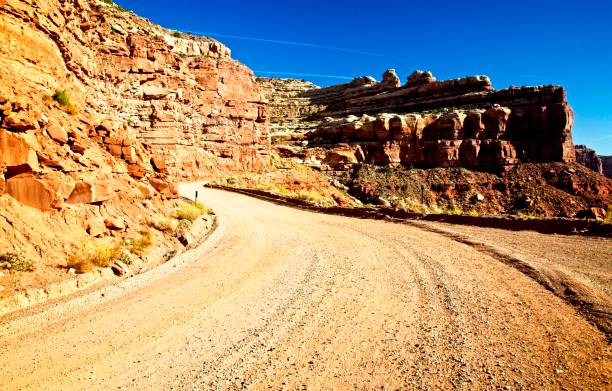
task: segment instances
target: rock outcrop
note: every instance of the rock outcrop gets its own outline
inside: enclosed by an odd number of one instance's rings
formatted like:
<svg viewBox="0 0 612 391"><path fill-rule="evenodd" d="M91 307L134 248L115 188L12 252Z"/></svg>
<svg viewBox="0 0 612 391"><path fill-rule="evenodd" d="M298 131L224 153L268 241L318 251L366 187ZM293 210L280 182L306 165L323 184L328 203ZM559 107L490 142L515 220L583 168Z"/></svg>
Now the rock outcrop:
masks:
<svg viewBox="0 0 612 391"><path fill-rule="evenodd" d="M272 123L287 124L285 129L278 125L274 130L289 133L298 129L316 129L303 135L309 142L309 149L300 156L310 162L320 162L325 169L343 169L352 162L362 162L383 165L411 165L425 167L462 167L497 170L523 162L575 162L575 152L572 139L573 112L566 99L565 89L557 86L524 87L495 90L487 76L474 76L451 80L437 81L430 72L417 71L410 75L406 84L401 86L394 70L386 71L380 84L370 77L358 78L349 83L332 87L305 89L285 99L278 99L269 114ZM258 79L268 99L275 99L279 84L300 84L293 81ZM286 108L300 106L299 113ZM309 124L295 127L292 123ZM338 154L344 156L338 163ZM310 113L300 117L300 112Z"/></svg>
<svg viewBox="0 0 612 391"><path fill-rule="evenodd" d="M145 199L159 192L173 197L171 183L183 179L201 178L223 172L264 170L269 164L269 137L267 127L267 106L251 70L230 58L230 49L210 38L189 36L166 30L115 5L95 0L7 0L0 3L0 66L3 70L0 76L0 193L7 193L22 203L45 211L68 204L102 203L111 198L127 184ZM63 95L52 99L60 91Z"/></svg>
<svg viewBox="0 0 612 391"><path fill-rule="evenodd" d="M603 174L608 177L612 179L612 156L601 156L603 168Z"/></svg>
<svg viewBox="0 0 612 391"><path fill-rule="evenodd" d="M308 95L308 92L319 88L312 83L304 80L268 78L258 77L257 81L267 101L270 114L269 122L270 124L270 132L273 136L280 137L293 134L302 134L317 128L317 122L308 121L307 119L323 110L324 106L317 106Z"/></svg>
<svg viewBox="0 0 612 391"><path fill-rule="evenodd" d="M612 156L599 156L596 151L584 145L576 145L576 161L581 164L600 174L607 176L608 178L612 178Z"/></svg>

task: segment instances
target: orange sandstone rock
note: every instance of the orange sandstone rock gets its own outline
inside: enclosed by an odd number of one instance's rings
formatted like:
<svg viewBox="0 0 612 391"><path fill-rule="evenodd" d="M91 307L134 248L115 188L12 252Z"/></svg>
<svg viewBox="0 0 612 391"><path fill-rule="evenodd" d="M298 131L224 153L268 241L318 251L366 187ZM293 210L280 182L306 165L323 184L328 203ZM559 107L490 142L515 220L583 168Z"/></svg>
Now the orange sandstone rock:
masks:
<svg viewBox="0 0 612 391"><path fill-rule="evenodd" d="M37 179L34 175L28 173L15 176L7 180L7 193L21 203L44 211L48 211L53 207L57 200L55 193L41 180Z"/></svg>

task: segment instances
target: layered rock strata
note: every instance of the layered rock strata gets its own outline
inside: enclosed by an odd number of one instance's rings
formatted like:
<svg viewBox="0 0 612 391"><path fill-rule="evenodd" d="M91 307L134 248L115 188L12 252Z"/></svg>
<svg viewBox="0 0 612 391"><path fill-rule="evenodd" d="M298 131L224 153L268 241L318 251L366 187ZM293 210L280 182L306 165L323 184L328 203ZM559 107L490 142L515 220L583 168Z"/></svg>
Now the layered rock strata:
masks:
<svg viewBox="0 0 612 391"><path fill-rule="evenodd" d="M318 146L322 149L313 149L303 154L306 159L313 162L321 161L324 169L364 162L376 164L411 165L426 167L462 167L492 169L496 170L522 162L575 162L575 154L572 138L573 112L566 99L565 89L557 86L524 87L495 90L487 76L474 76L458 79L437 81L430 72L417 71L410 75L406 84L401 86L394 71L386 71L380 84L370 77L360 78L343 85L306 90L289 99L285 105L275 105L270 112L271 121L275 122L296 99L301 99L301 107L314 107L308 118L292 112L288 117L295 122L310 122L309 127L317 129L304 135L310 142L310 146ZM272 83L260 81L266 96L271 98L275 94ZM310 100L311 106L304 106L303 99Z"/></svg>
<svg viewBox="0 0 612 391"><path fill-rule="evenodd" d="M245 66L231 59L229 49L210 38L188 36L163 29L117 6L94 0L8 0L0 2L0 64L3 70L0 76L0 194L7 193L24 204L43 210L61 208L63 204L101 203L128 189L146 198L156 194L173 195L172 181L203 177L226 171L263 170L269 165L269 137L267 129L267 107L252 72ZM59 90L65 90L68 98L56 103L51 96Z"/></svg>
<svg viewBox="0 0 612 391"><path fill-rule="evenodd" d="M263 92L267 101L270 114L269 123L270 133L274 136L281 136L291 134L301 134L316 129L317 122L307 121L311 116L315 115L320 111L324 110L325 106L319 106L313 103L312 99L308 96L308 92L319 89L319 87L310 82L304 80L268 78L258 77L257 81Z"/></svg>

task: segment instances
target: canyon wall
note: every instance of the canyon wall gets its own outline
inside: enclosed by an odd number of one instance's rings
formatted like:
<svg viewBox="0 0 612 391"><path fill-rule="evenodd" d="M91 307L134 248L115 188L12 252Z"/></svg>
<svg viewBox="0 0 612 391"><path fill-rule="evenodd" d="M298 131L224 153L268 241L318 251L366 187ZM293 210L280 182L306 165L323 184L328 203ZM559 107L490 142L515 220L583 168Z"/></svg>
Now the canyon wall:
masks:
<svg viewBox="0 0 612 391"><path fill-rule="evenodd" d="M601 156L596 153L596 151L584 145L576 145L576 158L577 162L583 165L600 174L607 176L608 178L612 178L612 156Z"/></svg>
<svg viewBox="0 0 612 391"><path fill-rule="evenodd" d="M307 138L309 145L308 151L300 151L301 157L326 169L337 169L363 162L382 165L411 165L425 167L464 167L497 170L523 162L575 162L575 152L572 139L573 112L566 99L565 89L557 86L524 87L495 90L487 76L474 76L451 80L437 81L430 72L415 71L403 85L393 70L385 71L381 83L370 77L357 78L350 83L324 88L311 88L305 83L288 79L272 82L268 79L258 79L268 100L277 97L278 84L290 84L295 92L271 108L270 121L277 124L274 131L280 132L279 141L296 138L296 133L306 130L299 138Z"/></svg>
<svg viewBox="0 0 612 391"><path fill-rule="evenodd" d="M230 58L230 50L215 40L168 31L115 5L95 0L1 0L0 5L0 93L0 194L7 193L22 203L44 210L59 208L66 204L102 203L121 192L144 198L161 193L172 196L171 182L206 177L226 172L265 170L269 163L269 137L267 127L267 106L251 70ZM56 95L65 89L64 99Z"/></svg>

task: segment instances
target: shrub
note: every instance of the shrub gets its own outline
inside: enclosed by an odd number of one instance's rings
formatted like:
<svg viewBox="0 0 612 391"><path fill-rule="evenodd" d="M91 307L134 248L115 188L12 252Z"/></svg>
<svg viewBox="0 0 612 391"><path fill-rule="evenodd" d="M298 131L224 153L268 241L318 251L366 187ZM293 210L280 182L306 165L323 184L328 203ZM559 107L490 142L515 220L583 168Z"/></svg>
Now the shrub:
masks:
<svg viewBox="0 0 612 391"><path fill-rule="evenodd" d="M120 251L120 255L118 256L117 261L120 262L124 263L126 265L130 265L134 262L133 261L132 255L130 251L124 248L123 247Z"/></svg>
<svg viewBox="0 0 612 391"><path fill-rule="evenodd" d="M612 223L612 205L610 205L607 207L607 211L605 216L604 219L605 222Z"/></svg>
<svg viewBox="0 0 612 391"><path fill-rule="evenodd" d="M67 265L68 268L73 268L78 273L84 273L91 272L94 268L94 266L92 262L88 259L82 258L84 259L78 258L73 256L68 260Z"/></svg>
<svg viewBox="0 0 612 391"><path fill-rule="evenodd" d="M194 206L203 212L203 214L210 214L211 212L210 208L204 204L196 201L196 202L193 203Z"/></svg>
<svg viewBox="0 0 612 391"><path fill-rule="evenodd" d="M57 89L52 97L56 102L63 106L69 106L73 104L71 98L68 93L65 89Z"/></svg>
<svg viewBox="0 0 612 391"><path fill-rule="evenodd" d="M24 254L20 252L6 252L0 256L0 269L19 272L29 272L34 270L35 268L34 262Z"/></svg>
<svg viewBox="0 0 612 391"><path fill-rule="evenodd" d="M154 237L153 233L150 229L145 231L144 231L137 237L132 239L128 239L127 243L126 243L129 247L129 251L134 254L141 256L149 252L154 242Z"/></svg>
<svg viewBox="0 0 612 391"><path fill-rule="evenodd" d="M314 203L317 205L324 207L334 206L337 205L335 201L327 197L321 195L315 191L300 190L294 193L288 195L291 197Z"/></svg>
<svg viewBox="0 0 612 391"><path fill-rule="evenodd" d="M202 215L208 212L208 208L204 205L200 203L195 203L191 204L187 203L182 203L176 211L175 216L180 220L187 220L192 222Z"/></svg>
<svg viewBox="0 0 612 391"><path fill-rule="evenodd" d="M519 217L525 220L536 219L540 219L546 217L544 214L539 213L535 211L519 211L517 214Z"/></svg>
<svg viewBox="0 0 612 391"><path fill-rule="evenodd" d="M122 250L121 246L105 244L96 246L93 242L84 242L76 252L68 260L67 265L69 268L73 268L79 273L83 273L91 271L96 267L109 267L119 259L122 254Z"/></svg>
<svg viewBox="0 0 612 391"><path fill-rule="evenodd" d="M427 208L428 209L426 213L429 214L440 214L444 213L443 209L436 205L434 205Z"/></svg>
<svg viewBox="0 0 612 391"><path fill-rule="evenodd" d="M71 97L65 89L57 89L52 97L52 99L61 105L66 112L72 115L76 115L78 111L76 105L72 101Z"/></svg>
<svg viewBox="0 0 612 391"><path fill-rule="evenodd" d="M453 207L455 208L445 210L444 213L444 214L453 215L463 215L463 211L460 209L456 207Z"/></svg>
<svg viewBox="0 0 612 391"><path fill-rule="evenodd" d="M163 232L167 232L174 233L178 227L179 223L177 219L169 217L159 215L152 218L149 224L156 229Z"/></svg>
<svg viewBox="0 0 612 391"><path fill-rule="evenodd" d="M403 198L405 199L400 199L394 202L394 206L400 209L410 212L422 214L428 214L428 207L425 205L411 198Z"/></svg>
<svg viewBox="0 0 612 391"><path fill-rule="evenodd" d="M102 267L109 267L120 257L121 253L121 246L99 245L101 246L96 247L93 253L92 262L96 265Z"/></svg>

